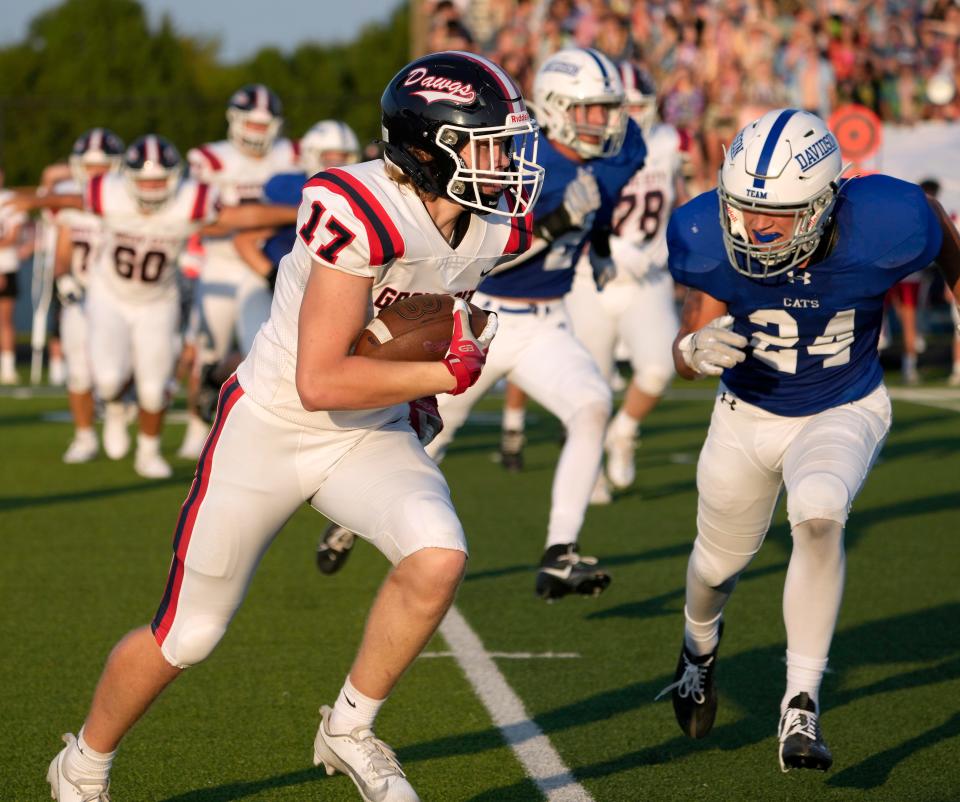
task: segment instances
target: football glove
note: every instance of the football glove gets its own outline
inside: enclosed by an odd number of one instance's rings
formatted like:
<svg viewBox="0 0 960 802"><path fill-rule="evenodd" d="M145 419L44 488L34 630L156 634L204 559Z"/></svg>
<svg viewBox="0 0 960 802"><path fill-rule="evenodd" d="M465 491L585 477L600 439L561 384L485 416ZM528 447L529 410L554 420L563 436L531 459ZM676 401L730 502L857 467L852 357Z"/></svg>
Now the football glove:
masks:
<svg viewBox="0 0 960 802"><path fill-rule="evenodd" d="M724 315L713 320L699 330L691 333L682 338L678 345L681 354L686 364L698 374L716 376L721 375L725 368L730 368L743 361L746 357L744 350L748 343L747 338L732 331L734 320L732 315Z"/></svg>
<svg viewBox="0 0 960 802"><path fill-rule="evenodd" d="M438 410L438 404L436 396L428 396L409 402L409 422L422 445L426 447L443 430L443 422Z"/></svg>
<svg viewBox="0 0 960 802"><path fill-rule="evenodd" d="M450 347L442 361L456 380L456 387L448 392L454 395L461 394L476 382L484 365L490 344L497 331L497 314L489 312L485 326L479 337L474 338L469 321L469 307L463 299L456 298L454 303L453 314L453 333Z"/></svg>
<svg viewBox="0 0 960 802"><path fill-rule="evenodd" d="M591 233L588 257L596 287L600 292L617 275L617 269L611 255L609 239L611 233L609 228L596 229Z"/></svg>
<svg viewBox="0 0 960 802"><path fill-rule="evenodd" d="M570 225L575 228L583 228L589 216L601 206L601 198L599 189L596 179L592 173L580 168L575 179L568 184L564 192L563 201L563 207L569 217Z"/></svg>
<svg viewBox="0 0 960 802"><path fill-rule="evenodd" d="M84 289L73 275L69 273L65 273L56 278L55 283L57 295L60 302L64 307L81 302L84 297Z"/></svg>

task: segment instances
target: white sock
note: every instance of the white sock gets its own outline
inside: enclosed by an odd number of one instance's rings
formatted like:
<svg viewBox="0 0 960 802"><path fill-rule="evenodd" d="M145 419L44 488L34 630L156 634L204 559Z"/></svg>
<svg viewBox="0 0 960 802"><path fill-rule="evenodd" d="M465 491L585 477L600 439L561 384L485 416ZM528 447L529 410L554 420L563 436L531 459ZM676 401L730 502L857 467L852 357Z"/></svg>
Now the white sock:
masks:
<svg viewBox="0 0 960 802"><path fill-rule="evenodd" d="M502 418L502 429L506 431L524 431L525 425L525 408L522 407L517 409L510 407L504 407Z"/></svg>
<svg viewBox="0 0 960 802"><path fill-rule="evenodd" d="M12 351L4 351L0 353L0 372L7 374L11 374L15 372L15 353Z"/></svg>
<svg viewBox="0 0 960 802"><path fill-rule="evenodd" d="M75 430L75 439L86 441L96 441L96 435L95 430L91 427L77 427Z"/></svg>
<svg viewBox="0 0 960 802"><path fill-rule="evenodd" d="M632 417L622 408L621 408L614 417L609 426L608 432L615 438L635 438L639 429L640 421Z"/></svg>
<svg viewBox="0 0 960 802"><path fill-rule="evenodd" d="M159 436L152 436L140 431L137 436L137 451L145 453L160 453L160 440Z"/></svg>
<svg viewBox="0 0 960 802"><path fill-rule="evenodd" d="M348 675L334 706L329 721L329 727L332 734L344 734L349 733L358 727L372 729L375 718L386 699L374 699L364 695L353 686Z"/></svg>
<svg viewBox="0 0 960 802"><path fill-rule="evenodd" d="M92 749L85 741L82 727L74 748L68 748L64 758L64 774L70 779L89 779L97 781L104 781L108 780L113 759L116 754L116 750L108 753L101 753Z"/></svg>
<svg viewBox="0 0 960 802"><path fill-rule="evenodd" d="M198 415L191 413L188 417L186 436L205 435L209 429L209 425L201 419Z"/></svg>
<svg viewBox="0 0 960 802"><path fill-rule="evenodd" d="M806 657L786 650L787 666L787 684L786 691L781 702L781 716L784 712L790 700L799 693L806 692L817 706L819 712L818 694L822 679L828 663L828 658L821 659Z"/></svg>
<svg viewBox="0 0 960 802"><path fill-rule="evenodd" d="M960 375L960 361L954 361L953 364L952 369L952 373L956 375Z"/></svg>
<svg viewBox="0 0 960 802"><path fill-rule="evenodd" d="M553 481L546 547L561 544L577 542L591 494L600 469L603 452L603 441L608 412L601 404L589 404L580 409L566 424L567 436L558 461Z"/></svg>
<svg viewBox="0 0 960 802"><path fill-rule="evenodd" d="M910 372L916 370L917 362L917 356L913 354L904 354L902 358L902 372Z"/></svg>
<svg viewBox="0 0 960 802"><path fill-rule="evenodd" d="M706 622L698 622L691 619L685 606L684 611L685 623L684 638L687 649L695 655L700 656L707 655L717 647L719 640L719 624L723 613L718 613L716 617Z"/></svg>

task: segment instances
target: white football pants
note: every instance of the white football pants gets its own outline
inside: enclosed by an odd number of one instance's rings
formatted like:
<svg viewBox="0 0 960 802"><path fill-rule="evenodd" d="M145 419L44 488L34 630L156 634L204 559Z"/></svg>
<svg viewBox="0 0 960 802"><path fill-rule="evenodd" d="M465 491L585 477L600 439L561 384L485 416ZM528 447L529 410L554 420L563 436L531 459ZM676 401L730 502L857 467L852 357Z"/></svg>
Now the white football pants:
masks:
<svg viewBox="0 0 960 802"><path fill-rule="evenodd" d="M442 394L438 399L444 429L426 449L430 457L440 458L473 407L499 379L505 377L562 421L568 432L554 477L547 545L576 542L585 514L591 492L600 470L604 431L611 409L611 391L590 354L572 333L569 317L562 300L533 303L524 303L477 293L472 303L498 314L498 332L491 345L486 363L476 384L461 395Z"/></svg>
<svg viewBox="0 0 960 802"><path fill-rule="evenodd" d="M139 407L148 412L160 412L165 408L167 387L172 374L177 353L176 345L179 321L179 301L174 287L168 297L145 303L135 303L119 299L109 288L91 281L86 301L94 384L99 397L107 401L116 399L132 376L135 382Z"/></svg>
<svg viewBox="0 0 960 802"><path fill-rule="evenodd" d="M672 343L680 327L673 296L673 284L666 270L650 271L638 282L614 281L601 292L597 290L592 277L578 272L571 291L565 299L576 336L584 344L595 360L603 377L609 381L614 369L616 344L621 341L626 345L633 371L633 382L641 392L651 396L660 396L674 375Z"/></svg>
<svg viewBox="0 0 960 802"><path fill-rule="evenodd" d="M285 421L258 405L245 394L234 376L222 387L217 416L200 457L195 478L181 510L174 536L174 553L166 590L151 627L164 655L170 664L183 667L200 662L212 652L242 601L260 559L281 527L305 501L329 518L371 542L394 564L422 548L445 548L466 552L466 540L441 471L427 456L405 418L375 429L322 430Z"/></svg>

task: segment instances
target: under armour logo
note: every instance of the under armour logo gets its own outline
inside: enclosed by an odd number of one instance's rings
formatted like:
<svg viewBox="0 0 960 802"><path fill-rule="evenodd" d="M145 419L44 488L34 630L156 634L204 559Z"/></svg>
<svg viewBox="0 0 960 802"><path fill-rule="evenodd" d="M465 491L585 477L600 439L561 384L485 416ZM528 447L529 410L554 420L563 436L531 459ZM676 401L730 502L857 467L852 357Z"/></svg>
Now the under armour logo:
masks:
<svg viewBox="0 0 960 802"><path fill-rule="evenodd" d="M731 395L728 396L728 392L723 392L721 395L720 402L723 403L728 404L732 410L734 410L737 402L737 398Z"/></svg>
<svg viewBox="0 0 960 802"><path fill-rule="evenodd" d="M787 281L792 284L799 283L806 285L812 284L812 276L805 270L798 272L791 270L786 273Z"/></svg>

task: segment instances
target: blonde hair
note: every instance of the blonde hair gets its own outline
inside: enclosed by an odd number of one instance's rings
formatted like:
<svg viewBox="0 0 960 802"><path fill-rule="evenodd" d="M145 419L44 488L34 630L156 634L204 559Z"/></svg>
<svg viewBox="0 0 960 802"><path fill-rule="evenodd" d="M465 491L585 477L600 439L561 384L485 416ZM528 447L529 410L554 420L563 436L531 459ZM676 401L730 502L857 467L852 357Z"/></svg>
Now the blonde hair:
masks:
<svg viewBox="0 0 960 802"><path fill-rule="evenodd" d="M422 189L416 185L411 177L405 173L395 164L385 158L385 171L388 178L392 180L400 187L409 187L418 197L422 202L431 202L438 199L438 195ZM421 161L431 161L432 157L426 152L417 148L411 148L410 153L416 158Z"/></svg>

